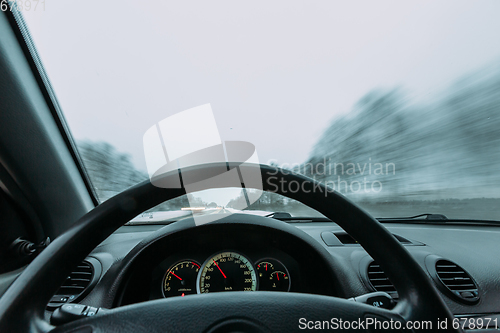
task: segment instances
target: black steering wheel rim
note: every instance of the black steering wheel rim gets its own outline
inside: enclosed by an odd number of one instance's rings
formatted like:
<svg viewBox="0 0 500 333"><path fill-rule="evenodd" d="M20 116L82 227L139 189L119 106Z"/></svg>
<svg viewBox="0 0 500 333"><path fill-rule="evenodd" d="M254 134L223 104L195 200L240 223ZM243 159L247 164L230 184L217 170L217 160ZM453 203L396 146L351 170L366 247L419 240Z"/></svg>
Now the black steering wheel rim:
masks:
<svg viewBox="0 0 500 333"><path fill-rule="evenodd" d="M142 212L164 201L186 194L185 188L167 189L153 186L150 181L146 181L119 194L100 205L84 216L71 228L52 242L25 270L0 299L0 332L23 331L47 332L53 328L43 319L45 306L73 268L69 262L75 265L82 260L100 243L122 225ZM452 321L453 316L439 295L435 287L425 272L409 253L389 231L365 211L340 194L309 178L266 165L246 165L245 168L257 168L262 176L263 190L278 193L299 201L319 211L334 221L357 240L374 259L380 264L399 292L400 300L397 306L387 315L406 321L431 321L436 329L438 319ZM176 169L163 177L176 177L202 171L212 172L220 169L221 163L192 166L181 171ZM297 181L300 185L301 191L294 192L284 191L268 182L271 177L288 182ZM309 297L301 295L303 303L320 303L324 306L352 307L351 305L325 300L321 296ZM252 302L254 295L238 295L241 301ZM280 299L284 302L290 301L290 295L274 295L275 299ZM239 168L237 164L227 164L228 169ZM448 331L459 331L454 329L448 325ZM225 295L215 295L214 300ZM385 312L373 311L383 316ZM98 317L90 319L99 321ZM276 304L272 301L270 307Z"/></svg>

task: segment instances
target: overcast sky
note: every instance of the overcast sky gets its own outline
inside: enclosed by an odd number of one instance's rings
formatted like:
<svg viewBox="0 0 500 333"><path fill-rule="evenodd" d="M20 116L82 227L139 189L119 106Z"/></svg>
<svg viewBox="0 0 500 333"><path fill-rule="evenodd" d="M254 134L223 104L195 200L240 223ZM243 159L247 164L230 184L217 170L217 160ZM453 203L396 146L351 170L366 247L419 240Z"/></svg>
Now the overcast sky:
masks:
<svg viewBox="0 0 500 333"><path fill-rule="evenodd" d="M246 1L107 1L45 0L45 11L26 11L24 15L75 139L103 140L132 155L137 168L146 170L141 140L147 129L168 116L202 104L211 103L222 139L249 141L256 145L261 163L275 158L280 163L304 162L323 129L337 116L347 112L357 100L372 89L403 86L421 99L442 87L455 78L500 59L500 1Z"/></svg>

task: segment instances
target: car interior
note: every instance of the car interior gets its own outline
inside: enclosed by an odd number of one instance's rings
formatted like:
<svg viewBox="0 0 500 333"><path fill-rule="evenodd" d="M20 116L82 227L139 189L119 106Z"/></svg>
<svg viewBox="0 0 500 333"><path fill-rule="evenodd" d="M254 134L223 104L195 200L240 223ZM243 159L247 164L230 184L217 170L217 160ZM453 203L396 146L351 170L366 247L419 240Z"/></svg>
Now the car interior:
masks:
<svg viewBox="0 0 500 333"><path fill-rule="evenodd" d="M155 177L162 182L219 175L225 172L250 172L259 175L261 190L299 202L318 212L315 216L297 216L281 211L259 213L207 205L206 209L216 210L218 215L192 212L182 217L145 223L157 213L146 213L158 205L190 193L185 183L176 188L156 186L152 180L146 179L103 201L99 200L92 182L22 16L14 10L0 12L0 260L0 332L282 332L338 329L344 331L464 331L497 332L500 319L500 266L499 255L500 223L491 219L450 218L428 206L421 214L387 218L375 217L360 204L307 175L290 172L274 165L217 162L172 169ZM198 191L233 187L234 183L220 181L199 185ZM272 184L270 180L297 185L298 191L290 191ZM240 179L242 188L258 188Z"/></svg>

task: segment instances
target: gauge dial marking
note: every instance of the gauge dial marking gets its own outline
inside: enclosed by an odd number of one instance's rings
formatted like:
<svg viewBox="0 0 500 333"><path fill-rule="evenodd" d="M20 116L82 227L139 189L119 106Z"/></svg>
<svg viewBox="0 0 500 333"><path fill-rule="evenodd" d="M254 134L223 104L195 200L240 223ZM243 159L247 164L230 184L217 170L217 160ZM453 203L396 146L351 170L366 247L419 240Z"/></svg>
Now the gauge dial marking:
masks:
<svg viewBox="0 0 500 333"><path fill-rule="evenodd" d="M257 264L257 268L259 280L259 290L272 291L285 291L285 292L290 290L290 277L288 272L285 266L278 260L269 258L261 261Z"/></svg>
<svg viewBox="0 0 500 333"><path fill-rule="evenodd" d="M214 255L205 262L202 267L198 279L197 287L199 292L203 293L227 291L255 291L257 288L257 279L255 271L250 261L244 256L236 252L225 251Z"/></svg>
<svg viewBox="0 0 500 333"><path fill-rule="evenodd" d="M226 276L221 269L215 260L213 261L214 263L217 267L222 275L223 275L224 279L228 278Z"/></svg>
<svg viewBox="0 0 500 333"><path fill-rule="evenodd" d="M196 281L200 266L198 263L190 260L185 260L176 263L167 270L162 281L162 290L164 297L179 296L183 296L197 293L196 286Z"/></svg>

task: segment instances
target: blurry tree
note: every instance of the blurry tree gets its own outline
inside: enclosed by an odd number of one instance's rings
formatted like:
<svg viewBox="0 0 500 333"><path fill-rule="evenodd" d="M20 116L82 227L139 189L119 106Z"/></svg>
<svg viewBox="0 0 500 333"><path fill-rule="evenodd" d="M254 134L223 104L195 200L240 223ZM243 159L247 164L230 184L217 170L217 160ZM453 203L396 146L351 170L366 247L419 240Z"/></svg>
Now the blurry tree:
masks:
<svg viewBox="0 0 500 333"><path fill-rule="evenodd" d="M130 155L119 152L110 144L106 142L78 141L77 146L85 166L98 197L101 202L106 200L129 187L147 179L148 177L146 173L137 170L132 163Z"/></svg>
<svg viewBox="0 0 500 333"><path fill-rule="evenodd" d="M398 89L390 91L375 90L362 97L349 113L333 120L317 142L303 168L305 174L322 181L338 181L338 176L348 182L367 180L380 180L383 184L383 191L376 197L382 201L484 197L499 196L495 184L500 181L497 166L500 161L500 79L500 63L463 77L434 99L419 103L411 101ZM371 163L394 163L396 170L395 174L384 171L384 175L362 175L357 164ZM371 196L364 193L351 193L342 187L341 192L362 199ZM345 169L350 162L356 165L356 174L348 174Z"/></svg>
<svg viewBox="0 0 500 333"><path fill-rule="evenodd" d="M132 163L130 155L123 153L117 151L115 147L106 142L78 141L77 146L93 186L97 194L99 200L102 202L132 186L149 178L147 174L136 169ZM192 206L206 206L205 202L192 194L188 194L163 203L148 211L175 210L190 206L190 201Z"/></svg>

